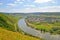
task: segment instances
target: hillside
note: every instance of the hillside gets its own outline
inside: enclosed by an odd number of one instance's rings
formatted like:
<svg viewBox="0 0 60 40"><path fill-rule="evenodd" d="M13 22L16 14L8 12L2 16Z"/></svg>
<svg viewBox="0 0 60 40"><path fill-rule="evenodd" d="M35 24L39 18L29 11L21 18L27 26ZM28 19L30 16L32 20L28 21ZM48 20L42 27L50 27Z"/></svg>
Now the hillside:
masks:
<svg viewBox="0 0 60 40"><path fill-rule="evenodd" d="M22 18L19 16L20 17L11 15L4 14L0 14L0 27L2 27L8 30L13 31L17 31L18 29L17 23L18 19Z"/></svg>
<svg viewBox="0 0 60 40"><path fill-rule="evenodd" d="M28 35L25 35L23 31L20 29L18 29L17 21L18 23L18 20L22 17L20 16L17 15L17 16L6 14L0 14L0 40L40 40L40 38L33 37Z"/></svg>
<svg viewBox="0 0 60 40"><path fill-rule="evenodd" d="M28 36L21 34L17 32L15 32L9 31L0 27L0 40L40 40L40 39Z"/></svg>

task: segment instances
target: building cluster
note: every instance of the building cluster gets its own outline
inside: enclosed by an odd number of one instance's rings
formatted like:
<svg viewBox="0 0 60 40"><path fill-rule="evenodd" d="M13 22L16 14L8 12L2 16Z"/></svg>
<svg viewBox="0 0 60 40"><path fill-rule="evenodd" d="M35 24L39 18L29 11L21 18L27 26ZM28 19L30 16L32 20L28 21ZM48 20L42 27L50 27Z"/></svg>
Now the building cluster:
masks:
<svg viewBox="0 0 60 40"><path fill-rule="evenodd" d="M28 17L28 20L32 22L47 22L51 23L52 22L60 22L60 18L48 17Z"/></svg>

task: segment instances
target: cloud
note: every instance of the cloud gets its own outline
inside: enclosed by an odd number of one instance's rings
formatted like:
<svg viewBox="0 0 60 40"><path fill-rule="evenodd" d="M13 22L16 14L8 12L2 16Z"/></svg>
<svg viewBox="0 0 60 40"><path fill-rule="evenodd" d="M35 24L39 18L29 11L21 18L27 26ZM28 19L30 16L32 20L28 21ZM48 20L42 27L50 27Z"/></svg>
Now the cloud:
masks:
<svg viewBox="0 0 60 40"><path fill-rule="evenodd" d="M24 2L18 2L16 1L13 3L18 4L22 4Z"/></svg>
<svg viewBox="0 0 60 40"><path fill-rule="evenodd" d="M24 10L28 12L29 12L30 9L30 13L32 11L36 12L35 11L43 12L44 11L49 11L47 12L51 11L55 11L53 12L58 11L60 12L60 6L46 6L46 7L34 8L28 8L27 10L27 8L23 10L19 10L21 11L25 11Z"/></svg>
<svg viewBox="0 0 60 40"><path fill-rule="evenodd" d="M1 6L3 3L0 3Z"/></svg>
<svg viewBox="0 0 60 40"><path fill-rule="evenodd" d="M13 2L16 4L22 4L23 2L21 0L17 0ZM25 0L23 0L23 1L24 1Z"/></svg>
<svg viewBox="0 0 60 40"><path fill-rule="evenodd" d="M20 1L22 0L15 0L19 2Z"/></svg>
<svg viewBox="0 0 60 40"><path fill-rule="evenodd" d="M38 3L43 3L53 1L51 0L36 0L33 2Z"/></svg>
<svg viewBox="0 0 60 40"><path fill-rule="evenodd" d="M49 7L45 6L47 7L36 8L32 8L20 10L13 10L13 12L21 12L25 13L34 12L60 12L60 6L47 6Z"/></svg>
<svg viewBox="0 0 60 40"><path fill-rule="evenodd" d="M14 3L18 3L22 0L15 0Z"/></svg>
<svg viewBox="0 0 60 40"><path fill-rule="evenodd" d="M54 9L59 8L60 10L60 6L45 6L40 8L41 9Z"/></svg>
<svg viewBox="0 0 60 40"><path fill-rule="evenodd" d="M60 12L60 6L45 6L47 7L42 7L38 10L41 10L43 12Z"/></svg>
<svg viewBox="0 0 60 40"><path fill-rule="evenodd" d="M10 3L6 5L10 6L16 6L18 4Z"/></svg>
<svg viewBox="0 0 60 40"><path fill-rule="evenodd" d="M17 4L21 4L24 3L20 1L22 0L16 0L12 3L8 3L7 6L9 6L14 7L19 5Z"/></svg>
<svg viewBox="0 0 60 40"><path fill-rule="evenodd" d="M34 8L30 8L26 9L28 8L24 9L18 9L8 10L10 11L6 10L3 12L14 12L12 13L16 12L20 13L20 12L24 13L35 12L60 12L60 6L46 6L46 7Z"/></svg>
<svg viewBox="0 0 60 40"><path fill-rule="evenodd" d="M26 7L35 7L35 5L23 5Z"/></svg>

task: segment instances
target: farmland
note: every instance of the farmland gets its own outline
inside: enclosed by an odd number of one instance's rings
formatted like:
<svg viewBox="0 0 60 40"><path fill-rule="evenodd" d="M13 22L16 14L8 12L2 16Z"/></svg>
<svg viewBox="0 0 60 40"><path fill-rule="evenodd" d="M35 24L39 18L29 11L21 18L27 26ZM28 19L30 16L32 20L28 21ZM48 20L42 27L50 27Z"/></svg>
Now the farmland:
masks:
<svg viewBox="0 0 60 40"><path fill-rule="evenodd" d="M35 30L39 30L44 33L46 32L50 32L52 34L60 34L60 16L54 15L49 15L43 14L45 15L33 16L28 16L26 19L26 21L27 25L31 27L37 29Z"/></svg>

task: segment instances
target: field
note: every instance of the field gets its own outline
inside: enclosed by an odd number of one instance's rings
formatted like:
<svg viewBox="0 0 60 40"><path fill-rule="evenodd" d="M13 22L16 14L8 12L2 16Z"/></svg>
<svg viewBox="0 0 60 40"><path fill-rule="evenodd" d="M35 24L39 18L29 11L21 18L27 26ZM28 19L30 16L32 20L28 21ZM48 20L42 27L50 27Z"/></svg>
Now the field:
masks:
<svg viewBox="0 0 60 40"><path fill-rule="evenodd" d="M55 15L50 15L42 14L44 15L34 16L28 16L26 19L26 21L27 25L31 27L37 29L35 30L39 30L44 33L46 32L50 32L52 34L60 34L60 16L53 14Z"/></svg>

